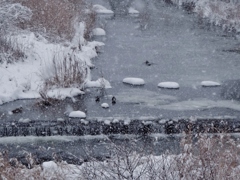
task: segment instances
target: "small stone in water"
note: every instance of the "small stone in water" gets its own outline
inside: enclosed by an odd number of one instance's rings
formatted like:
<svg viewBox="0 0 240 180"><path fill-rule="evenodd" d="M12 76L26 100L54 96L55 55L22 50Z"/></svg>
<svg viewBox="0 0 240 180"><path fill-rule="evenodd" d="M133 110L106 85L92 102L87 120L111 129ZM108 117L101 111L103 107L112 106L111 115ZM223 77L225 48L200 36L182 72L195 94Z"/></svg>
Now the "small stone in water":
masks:
<svg viewBox="0 0 240 180"><path fill-rule="evenodd" d="M109 108L109 105L106 103L102 103L101 106L103 108Z"/></svg>

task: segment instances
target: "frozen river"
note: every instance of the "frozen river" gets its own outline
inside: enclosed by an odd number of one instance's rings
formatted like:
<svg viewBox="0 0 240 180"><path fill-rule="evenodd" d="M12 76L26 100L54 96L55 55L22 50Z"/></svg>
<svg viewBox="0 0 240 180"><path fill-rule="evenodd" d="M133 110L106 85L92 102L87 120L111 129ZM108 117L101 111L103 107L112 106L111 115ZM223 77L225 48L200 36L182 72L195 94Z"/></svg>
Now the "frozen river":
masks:
<svg viewBox="0 0 240 180"><path fill-rule="evenodd" d="M68 108L78 109L86 112L89 121L98 117L103 118L107 117L113 120L117 117L124 119L132 118L136 120L141 119L166 119L200 117L225 119L229 117L237 121L240 116L240 80L238 80L240 76L240 54L232 51L240 44L233 34L224 32L217 27L212 27L204 23L193 14L188 13L174 6L170 6L157 1L143 1L134 5L140 8L140 16L135 16L119 12L125 12L126 8L122 9L118 7L114 8L116 16L105 16L99 15L98 22L106 31L107 35L103 37L94 37L95 39L106 43L98 57L92 61L96 65L92 72L93 80L103 77L110 81L112 88L102 91L98 89L89 89L84 96L78 98L74 104L70 99L45 109L34 106L38 100L30 101L25 100L7 103L1 106L0 119L2 123L12 122L28 118L37 122L50 122L58 118L69 119L63 114ZM33 137L5 138L0 139L0 149L13 149L19 156L23 156L25 151L29 150L40 156L45 152L43 159L52 159L52 152L57 152L76 163L76 156L85 158L85 151L82 147L87 147L95 146L97 155L101 157L107 143L111 140L110 136L102 137L101 135L94 137L73 137L37 138ZM148 143L152 143L152 147L162 151L168 148L174 150L178 143L178 139L171 136L165 136L158 139L149 137ZM127 85L122 82L125 77L137 77L145 80L145 85L138 87ZM158 88L158 83L167 81L178 82L181 88L173 90ZM219 82L222 86L214 87L201 87L201 81L212 81ZM6 112L23 105L22 113L10 115ZM92 0L92 2L111 8L107 0ZM110 109L104 109L99 105L104 102L110 105ZM116 104L111 105L111 96L115 96L117 100ZM100 97L100 103L95 102L96 96ZM146 61L153 63L147 66ZM144 139L140 139L139 143L143 143ZM118 137L111 138L117 141Z"/></svg>

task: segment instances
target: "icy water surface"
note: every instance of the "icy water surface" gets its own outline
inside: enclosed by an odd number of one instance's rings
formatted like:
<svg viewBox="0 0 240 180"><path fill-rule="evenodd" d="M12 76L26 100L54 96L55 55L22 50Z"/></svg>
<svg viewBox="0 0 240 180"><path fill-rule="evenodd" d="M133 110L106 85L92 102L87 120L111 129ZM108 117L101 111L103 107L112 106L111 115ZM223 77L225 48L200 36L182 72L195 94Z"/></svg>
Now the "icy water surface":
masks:
<svg viewBox="0 0 240 180"><path fill-rule="evenodd" d="M234 48L239 43L231 33L224 32L217 28L202 23L195 15L189 14L173 6L169 6L159 1L146 2L140 4L145 7L144 11L140 8L140 15L136 17L124 14L117 14L112 18L107 20L106 26L107 36L99 39L105 42L104 52L94 61L96 68L93 72L93 78L104 77L110 81L113 88L106 92L107 95L114 95L117 99L118 103L109 110L100 112L95 105L91 101L86 102L86 106L90 107L88 113L94 116L111 116L161 116L167 118L183 116L217 116L230 115L239 116L240 105L238 101L240 96L238 79L240 76L239 65L240 67L240 54L236 53L231 53L225 50ZM127 85L123 85L122 80L126 77L136 77L143 78L146 83L143 87L134 87ZM180 83L180 89L176 90L161 89L157 87L158 83L165 81L172 81ZM206 80L219 82L224 85L219 87L209 88L205 88L201 86L201 82ZM111 102L110 98L102 98L102 102ZM150 66L145 63L146 61L151 62ZM114 10L118 13L124 11Z"/></svg>

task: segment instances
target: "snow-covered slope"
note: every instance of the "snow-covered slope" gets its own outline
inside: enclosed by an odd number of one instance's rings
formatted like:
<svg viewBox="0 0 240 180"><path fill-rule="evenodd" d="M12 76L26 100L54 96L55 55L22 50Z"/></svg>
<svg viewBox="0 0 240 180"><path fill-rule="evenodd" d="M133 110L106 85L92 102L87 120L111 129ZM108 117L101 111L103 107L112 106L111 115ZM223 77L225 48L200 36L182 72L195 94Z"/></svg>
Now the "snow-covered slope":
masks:
<svg viewBox="0 0 240 180"><path fill-rule="evenodd" d="M84 65L83 68L86 68L86 74L85 76L86 80L91 80L90 72L89 67L93 66L90 58L97 56L96 49L97 46L103 46L104 43L94 41L92 42L87 42L83 37L85 25L84 23L79 23L76 27L76 34L72 41L67 44L56 44L48 42L47 40L39 35L36 37L34 33L28 33L11 36L10 38L14 39L15 42L22 46L27 57L23 62L16 62L12 64L8 64L6 63L0 64L0 105L7 102L12 101L19 99L40 98L39 91L43 86L44 80L51 78L54 73L54 68L53 59L57 54L57 57L62 56L69 55L76 57L77 60ZM61 96L60 92L64 92L64 96L67 97L66 92L73 92L69 89L66 91L52 91L51 94L53 96ZM81 88L82 84L77 84L79 85L74 85L75 88ZM58 92L58 94L54 95L53 92ZM78 45L81 45L81 49L79 49Z"/></svg>

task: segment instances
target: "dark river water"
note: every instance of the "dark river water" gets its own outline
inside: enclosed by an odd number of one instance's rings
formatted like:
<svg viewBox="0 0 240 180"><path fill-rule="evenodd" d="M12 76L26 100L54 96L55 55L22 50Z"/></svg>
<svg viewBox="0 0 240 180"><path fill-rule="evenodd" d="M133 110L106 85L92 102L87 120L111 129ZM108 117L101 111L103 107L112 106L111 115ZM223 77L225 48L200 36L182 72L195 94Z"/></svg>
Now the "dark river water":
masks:
<svg viewBox="0 0 240 180"><path fill-rule="evenodd" d="M97 117L115 117L140 119L154 117L161 119L169 119L183 117L220 118L233 117L237 122L240 116L240 79L240 55L232 50L239 46L239 42L232 33L222 31L219 27L215 27L206 23L193 14L188 13L174 6L169 6L160 1L116 1L120 4L105 0L92 0L92 4L101 4L115 11L115 15L98 15L98 25L106 30L107 35L103 37L92 37L94 39L106 43L98 57L92 60L96 67L92 71L93 80L103 77L110 81L112 88L104 90L96 89L87 89L85 95L77 98L75 104L69 99L46 108L40 108L38 104L39 100L24 100L7 103L0 107L0 120L2 124L17 121L21 118L28 118L35 121L55 121L59 118L68 119L64 112L69 109L77 109L86 112L88 122ZM94 147L91 153L98 158L108 156L106 148L111 141L128 143L127 139L135 140L140 144L148 143L157 155L167 149L177 151L179 144L179 136L165 136L159 135L144 137L135 135L111 136L94 136L78 137L72 136L30 137L18 137L0 138L0 148L10 150L10 156L17 155L21 160L28 150L41 159L50 160L54 152L71 162L80 162L87 158L85 147ZM133 77L144 78L146 85L139 87L135 87L121 83L125 77ZM180 88L176 90L160 89L157 84L166 81L172 81L180 84ZM217 81L223 85L216 87L201 87L201 81ZM124 7L124 3L133 6L141 12L138 16L127 14L128 5ZM8 112L22 105L22 113L9 115ZM110 109L104 109L99 105L104 102L109 103ZM116 97L117 103L112 106L111 101L112 96ZM95 96L100 96L100 103L95 102ZM145 61L151 62L152 66L146 66Z"/></svg>

